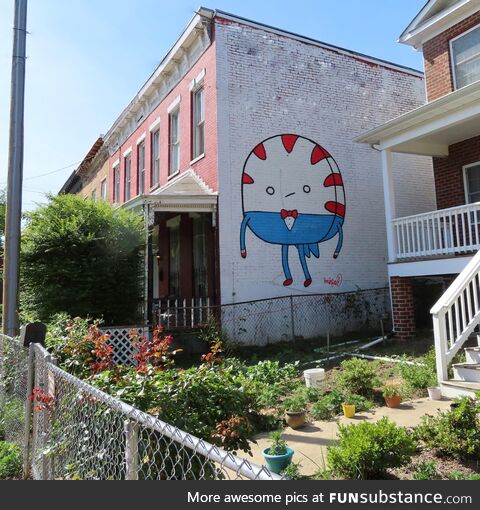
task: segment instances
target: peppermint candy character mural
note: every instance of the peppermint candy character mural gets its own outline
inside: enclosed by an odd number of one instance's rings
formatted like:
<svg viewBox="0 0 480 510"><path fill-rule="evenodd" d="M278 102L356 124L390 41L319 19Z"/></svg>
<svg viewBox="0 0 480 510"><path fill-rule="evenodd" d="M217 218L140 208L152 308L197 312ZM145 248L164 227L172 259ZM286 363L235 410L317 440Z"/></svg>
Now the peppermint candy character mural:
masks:
<svg viewBox="0 0 480 510"><path fill-rule="evenodd" d="M343 226L345 215L345 196L342 177L336 162L329 153L318 144L304 137L293 134L283 134L266 139L255 147L249 155L244 165L242 176L242 196L243 218L240 233L241 257L247 257L246 238L247 227L259 238L267 243L281 245L283 270L285 277L284 286L290 286L293 282L289 264L289 247L296 247L304 275L304 287L310 286L312 281L307 262L311 255L319 259L319 244L338 236L338 241L332 257L336 259L341 251L343 240Z"/></svg>

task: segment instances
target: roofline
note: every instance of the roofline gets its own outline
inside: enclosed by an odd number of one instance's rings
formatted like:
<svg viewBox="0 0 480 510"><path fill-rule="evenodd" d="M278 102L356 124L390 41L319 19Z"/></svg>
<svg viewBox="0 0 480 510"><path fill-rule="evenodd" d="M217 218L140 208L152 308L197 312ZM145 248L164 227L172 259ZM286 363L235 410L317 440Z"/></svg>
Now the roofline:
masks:
<svg viewBox="0 0 480 510"><path fill-rule="evenodd" d="M423 71L375 57L338 46L327 43L311 37L305 36L260 22L254 21L244 17L238 16L218 9L213 12L215 17L227 19L252 26L264 29L268 31L282 35L286 35L301 42L312 44L350 56L355 58L359 58L370 62L407 73L419 77L423 77Z"/></svg>
<svg viewBox="0 0 480 510"><path fill-rule="evenodd" d="M467 99L471 95L473 100L479 101L480 97L480 80L467 86L452 92L420 107L404 114L381 125L357 137L353 141L356 143L363 143L373 145L378 145L381 141L387 139L411 128L416 124L420 124L425 117L431 120L433 116L437 116L455 108L456 103L461 104L462 100Z"/></svg>
<svg viewBox="0 0 480 510"><path fill-rule="evenodd" d="M425 9L435 0L430 0L422 9L402 33L398 38L398 42L404 44L412 46L416 49L421 49L424 43L430 40L446 30L462 21L476 12L480 9L480 0L460 0L446 8L424 22L421 22L424 11L429 12Z"/></svg>

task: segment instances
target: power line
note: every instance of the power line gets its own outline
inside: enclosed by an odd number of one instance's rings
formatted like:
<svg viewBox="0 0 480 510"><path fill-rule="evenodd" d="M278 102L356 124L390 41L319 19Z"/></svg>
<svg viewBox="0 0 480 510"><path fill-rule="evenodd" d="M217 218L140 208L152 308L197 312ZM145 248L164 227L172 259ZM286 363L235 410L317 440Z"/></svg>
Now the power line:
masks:
<svg viewBox="0 0 480 510"><path fill-rule="evenodd" d="M80 161L73 163L64 167L41 174L24 178L23 180L31 180L50 175L73 167L78 165L82 162ZM7 182L3 181L2 180L1 184L5 184Z"/></svg>

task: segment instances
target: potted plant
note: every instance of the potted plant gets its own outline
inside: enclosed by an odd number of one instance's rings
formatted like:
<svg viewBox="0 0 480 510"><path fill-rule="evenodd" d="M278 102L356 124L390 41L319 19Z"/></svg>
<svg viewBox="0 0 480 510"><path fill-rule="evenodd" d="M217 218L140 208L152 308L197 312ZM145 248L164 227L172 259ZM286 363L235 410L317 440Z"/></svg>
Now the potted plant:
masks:
<svg viewBox="0 0 480 510"><path fill-rule="evenodd" d="M346 418L353 418L355 415L355 406L354 401L351 395L345 395L344 397L344 401L342 404L343 413Z"/></svg>
<svg viewBox="0 0 480 510"><path fill-rule="evenodd" d="M400 405L402 399L401 394L400 387L396 385L390 384L384 387L383 391L383 395L386 405L390 408L398 408Z"/></svg>
<svg viewBox="0 0 480 510"><path fill-rule="evenodd" d="M285 410L285 420L288 426L289 426L293 429L298 429L304 426L306 421L306 414L305 409L306 403L305 399L299 396L295 396L289 398L284 401L283 406Z"/></svg>
<svg viewBox="0 0 480 510"><path fill-rule="evenodd" d="M263 450L263 455L266 461L267 466L273 473L279 474L291 463L294 452L294 450L287 445L286 441L282 439L282 431L275 431L270 434L271 445Z"/></svg>

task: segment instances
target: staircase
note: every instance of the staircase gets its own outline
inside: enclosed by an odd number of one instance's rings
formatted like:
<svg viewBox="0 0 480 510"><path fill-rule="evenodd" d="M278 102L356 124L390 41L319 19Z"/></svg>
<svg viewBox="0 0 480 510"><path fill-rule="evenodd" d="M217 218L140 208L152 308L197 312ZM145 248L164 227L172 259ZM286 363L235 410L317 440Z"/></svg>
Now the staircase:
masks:
<svg viewBox="0 0 480 510"><path fill-rule="evenodd" d="M480 250L454 281L431 310L433 320L436 356L437 375L443 395L450 398L465 395L475 396L475 392L480 391L480 337L476 336L476 346L464 348L466 362L452 364L454 379L449 379L448 368L453 359L464 345L472 336L476 328L480 323Z"/></svg>

